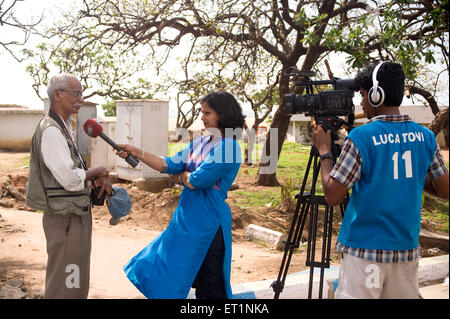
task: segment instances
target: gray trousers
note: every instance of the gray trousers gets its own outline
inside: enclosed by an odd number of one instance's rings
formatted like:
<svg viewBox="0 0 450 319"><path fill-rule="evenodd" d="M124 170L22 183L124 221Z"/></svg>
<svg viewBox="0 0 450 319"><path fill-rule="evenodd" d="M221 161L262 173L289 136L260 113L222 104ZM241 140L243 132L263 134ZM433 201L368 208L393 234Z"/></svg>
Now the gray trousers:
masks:
<svg viewBox="0 0 450 319"><path fill-rule="evenodd" d="M47 252L48 256L46 272L45 292L44 299L86 299L89 291L90 271L90 262L92 231L92 215L89 208L89 212L83 216L74 215L66 217L44 213L43 220L43 227L47 243Z"/></svg>

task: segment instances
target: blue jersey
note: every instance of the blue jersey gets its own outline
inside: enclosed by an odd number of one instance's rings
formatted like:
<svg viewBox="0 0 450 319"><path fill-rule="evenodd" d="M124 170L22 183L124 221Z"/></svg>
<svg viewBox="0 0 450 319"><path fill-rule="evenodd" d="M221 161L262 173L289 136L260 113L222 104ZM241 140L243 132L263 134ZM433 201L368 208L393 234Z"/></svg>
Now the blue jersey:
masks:
<svg viewBox="0 0 450 319"><path fill-rule="evenodd" d="M436 148L436 140L434 134L426 128L412 121L393 122L376 120L367 124L352 130L348 136L354 143L359 151L362 163L360 180L353 186L350 200L345 213L339 233L338 241L345 246L356 248L391 250L404 250L417 248L421 222L421 203L423 189L427 172L433 158Z"/></svg>

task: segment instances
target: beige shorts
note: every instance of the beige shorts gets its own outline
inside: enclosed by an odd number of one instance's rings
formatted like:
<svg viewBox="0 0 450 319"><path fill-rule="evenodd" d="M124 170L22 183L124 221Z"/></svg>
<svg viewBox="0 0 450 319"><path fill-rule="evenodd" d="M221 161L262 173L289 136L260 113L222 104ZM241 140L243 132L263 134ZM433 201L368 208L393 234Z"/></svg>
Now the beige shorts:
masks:
<svg viewBox="0 0 450 319"><path fill-rule="evenodd" d="M335 299L419 299L418 274L418 260L404 263L379 263L369 260L357 257L344 253L342 259L339 276L338 287L335 293Z"/></svg>

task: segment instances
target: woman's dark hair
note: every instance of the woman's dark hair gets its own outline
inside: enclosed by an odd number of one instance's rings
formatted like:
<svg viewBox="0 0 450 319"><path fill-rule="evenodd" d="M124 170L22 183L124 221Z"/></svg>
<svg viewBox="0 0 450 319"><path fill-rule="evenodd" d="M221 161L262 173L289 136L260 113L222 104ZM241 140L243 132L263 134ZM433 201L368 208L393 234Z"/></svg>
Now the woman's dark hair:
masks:
<svg viewBox="0 0 450 319"><path fill-rule="evenodd" d="M377 73L378 85L384 90L385 94L384 105L389 106L400 106L403 99L404 93L405 76L401 65L393 62L386 62L382 64ZM372 76L374 70L378 63L374 63L365 67L357 74L356 81L358 85L368 91L372 88L373 84Z"/></svg>
<svg viewBox="0 0 450 319"><path fill-rule="evenodd" d="M245 117L242 113L241 107L237 101L234 96L227 92L223 91L216 91L208 94L201 100L201 104L205 102L217 113L219 117L218 126L219 130L224 134L226 128L236 129L237 128L243 128L245 123Z"/></svg>

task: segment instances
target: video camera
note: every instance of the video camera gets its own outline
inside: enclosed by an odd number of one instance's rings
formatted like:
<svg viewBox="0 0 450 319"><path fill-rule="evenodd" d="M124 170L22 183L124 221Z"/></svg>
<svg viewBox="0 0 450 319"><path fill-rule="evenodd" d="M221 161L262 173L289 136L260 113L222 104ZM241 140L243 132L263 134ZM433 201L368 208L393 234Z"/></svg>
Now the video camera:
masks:
<svg viewBox="0 0 450 319"><path fill-rule="evenodd" d="M359 90L356 79L345 79L335 78L328 80L314 81L309 78L317 75L312 71L298 71L297 73L287 74L287 76L295 76L301 79L295 82L295 87L304 87L306 90L306 94L284 94L284 108L287 114L292 114L305 113L305 115L314 117L317 123L322 125L325 130L331 129L332 131L337 131L342 124L346 124L353 125L355 108L352 100L355 92ZM313 88L316 85L332 85L335 90L329 91L325 91L314 93ZM348 116L348 123L338 118L338 116Z"/></svg>
<svg viewBox="0 0 450 319"><path fill-rule="evenodd" d="M315 280L314 270L320 268L318 299L322 299L325 268L330 268L331 253L330 253L334 207L328 205L324 195L316 195L316 184L320 174L321 164L319 150L313 145L310 150L310 155L303 178L299 193L295 196L297 200L289 232L285 241L285 247L284 254L277 278L271 285L275 293L274 298L278 299L285 286L285 280L289 270L289 264L295 248L299 247L303 234L305 222L310 221L307 237L306 258L306 266L310 267L310 276L308 294L309 300L313 296L312 292ZM316 123L322 125L325 131L331 130L331 149L333 166L341 152L340 145L335 141L338 141L338 129L345 124L347 130L351 130L355 116L353 103L352 99L355 91L359 90L356 79L343 80L338 78L326 81L313 81L309 79L316 74L311 71L298 72L297 69L295 74L287 74L296 78L295 87L304 87L307 94L284 94L284 110L289 114L304 113L315 118ZM334 91L324 91L314 94L313 85L333 85ZM324 206L324 214L320 213L323 219L322 226L322 234L318 238L319 230L318 226L319 206ZM342 218L350 196L346 194L344 202L337 205L341 212ZM322 237L321 246L321 259L316 259L316 248L320 243L320 237ZM312 174L312 183L308 184L308 178ZM311 185L310 191L305 191L307 186ZM346 120L339 118L339 116L347 116ZM312 167L313 173L309 174Z"/></svg>

